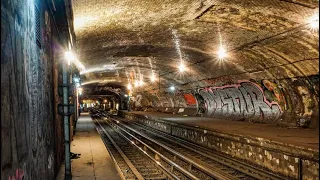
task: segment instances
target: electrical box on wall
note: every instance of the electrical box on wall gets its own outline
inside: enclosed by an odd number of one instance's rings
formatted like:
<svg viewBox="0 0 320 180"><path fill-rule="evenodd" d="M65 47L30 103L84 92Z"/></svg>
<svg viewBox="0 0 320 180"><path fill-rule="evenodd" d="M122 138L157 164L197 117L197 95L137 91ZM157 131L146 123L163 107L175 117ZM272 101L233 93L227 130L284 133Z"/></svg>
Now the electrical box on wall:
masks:
<svg viewBox="0 0 320 180"><path fill-rule="evenodd" d="M75 108L74 109L74 104L70 104L66 105L62 104L58 104L58 112L60 115L67 116L72 116L70 115L74 114ZM68 107L68 108L67 112L64 111L64 107Z"/></svg>

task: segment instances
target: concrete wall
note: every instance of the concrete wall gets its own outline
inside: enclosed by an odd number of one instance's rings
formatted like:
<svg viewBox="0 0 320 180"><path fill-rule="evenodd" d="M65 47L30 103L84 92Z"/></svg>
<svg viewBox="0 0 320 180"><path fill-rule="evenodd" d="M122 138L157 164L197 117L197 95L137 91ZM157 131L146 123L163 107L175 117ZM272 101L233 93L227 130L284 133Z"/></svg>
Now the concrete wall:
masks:
<svg viewBox="0 0 320 180"><path fill-rule="evenodd" d="M59 100L57 93L57 87L58 65L58 56L61 52L60 45L57 36L57 30L52 17L44 1L28 0L17 0L15 1L1 1L1 134L1 179L28 179L32 180L39 179L54 179L56 173L62 162L63 153L63 148L62 143L63 137L61 120L57 112L56 106ZM35 5L39 11L40 23L40 29L39 34L41 47L36 44L36 15Z"/></svg>
<svg viewBox="0 0 320 180"><path fill-rule="evenodd" d="M223 80L208 83L208 86L200 87L188 90L182 90L178 92L170 92L159 94L153 94L148 92L138 93L134 95L133 109L138 110L158 111L172 113L176 113L234 120L241 120L257 122L279 124L287 126L318 128L319 122L319 113L318 108L319 96L319 79L317 75L312 76L292 78L274 81L265 79L260 81L248 80Z"/></svg>

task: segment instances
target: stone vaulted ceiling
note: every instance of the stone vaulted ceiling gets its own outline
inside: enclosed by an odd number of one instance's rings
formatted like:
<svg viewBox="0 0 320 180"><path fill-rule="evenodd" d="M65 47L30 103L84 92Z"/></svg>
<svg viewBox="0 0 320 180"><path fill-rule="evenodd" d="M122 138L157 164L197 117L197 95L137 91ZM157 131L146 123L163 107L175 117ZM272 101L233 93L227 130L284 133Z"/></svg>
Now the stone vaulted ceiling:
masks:
<svg viewBox="0 0 320 180"><path fill-rule="evenodd" d="M138 78L141 74L146 83L153 69L157 76L160 73L162 87L167 87L173 84L186 87L197 86L205 86L201 80L213 79L228 75L234 79L270 79L300 77L317 74L319 70L318 31L311 30L306 20L318 12L318 1L314 0L221 0L217 1L201 0L133 0L128 1L120 0L72 0L78 54L86 69L82 75L83 83L98 82L108 86L108 83L126 86L128 82ZM228 56L223 62L217 59L217 52L221 43L228 51ZM181 58L188 68L187 72L180 74L177 67L180 62L179 48L181 53ZM145 87L151 89L158 85Z"/></svg>

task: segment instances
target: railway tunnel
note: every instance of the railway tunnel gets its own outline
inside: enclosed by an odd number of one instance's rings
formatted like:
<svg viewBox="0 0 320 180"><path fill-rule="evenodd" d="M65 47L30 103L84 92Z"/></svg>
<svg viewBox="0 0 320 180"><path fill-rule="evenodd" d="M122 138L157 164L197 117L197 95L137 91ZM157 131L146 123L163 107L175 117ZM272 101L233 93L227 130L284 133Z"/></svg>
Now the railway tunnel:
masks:
<svg viewBox="0 0 320 180"><path fill-rule="evenodd" d="M263 179L319 179L319 0L215 0L166 0L162 1L138 0L127 1L83 0L1 0L1 180L76 179Z"/></svg>

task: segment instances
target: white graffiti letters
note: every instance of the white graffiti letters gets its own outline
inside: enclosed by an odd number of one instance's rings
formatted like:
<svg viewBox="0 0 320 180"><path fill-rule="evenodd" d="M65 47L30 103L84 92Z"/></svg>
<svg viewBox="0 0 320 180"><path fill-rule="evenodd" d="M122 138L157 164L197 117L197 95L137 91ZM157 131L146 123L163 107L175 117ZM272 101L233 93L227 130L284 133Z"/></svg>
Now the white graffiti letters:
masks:
<svg viewBox="0 0 320 180"><path fill-rule="evenodd" d="M274 102L269 102L265 97L261 88L257 85L253 83L249 82L243 82L236 85L232 85L220 87L213 87L204 89L200 89L199 93L205 101L206 109L205 115L210 117L229 118L236 119L263 120L274 121L280 118L282 112L278 104Z"/></svg>

